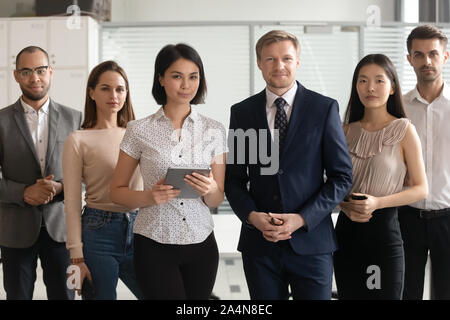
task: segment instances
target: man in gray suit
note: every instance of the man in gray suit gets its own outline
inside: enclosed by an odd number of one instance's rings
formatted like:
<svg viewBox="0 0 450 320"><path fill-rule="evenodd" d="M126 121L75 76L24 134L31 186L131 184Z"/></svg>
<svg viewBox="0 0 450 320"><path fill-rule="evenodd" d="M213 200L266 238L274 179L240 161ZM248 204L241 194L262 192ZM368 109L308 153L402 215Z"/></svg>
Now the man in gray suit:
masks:
<svg viewBox="0 0 450 320"><path fill-rule="evenodd" d="M49 98L48 91L50 87L53 71L49 63L48 54L41 48L32 46L24 49L17 55L14 76L22 91L22 95L16 103L0 110L0 247L3 264L4 286L8 299L32 299L36 277L37 258L39 257L43 271L43 279L46 286L48 299L73 299L74 292L68 289L66 283L66 270L69 265L69 255L65 246L66 236L63 193L62 161L61 156L65 139L71 132L80 128L82 114L75 110L62 106Z"/></svg>

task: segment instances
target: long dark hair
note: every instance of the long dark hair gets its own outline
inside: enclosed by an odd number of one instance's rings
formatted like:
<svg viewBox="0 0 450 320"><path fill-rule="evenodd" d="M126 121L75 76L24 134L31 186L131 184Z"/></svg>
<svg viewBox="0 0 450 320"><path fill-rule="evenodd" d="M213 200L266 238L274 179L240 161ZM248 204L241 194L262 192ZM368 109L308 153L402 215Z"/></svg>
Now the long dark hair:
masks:
<svg viewBox="0 0 450 320"><path fill-rule="evenodd" d="M119 73L125 81L127 93L126 94L126 98L122 108L117 115L117 126L125 128L128 122L135 119L135 117L130 96L129 83L125 71L114 61L109 60L101 63L95 67L94 67L89 76L86 89L84 122L81 127L84 129L93 128L97 122L97 110L95 101L90 98L90 89L94 90L98 83L100 76L107 71L111 71Z"/></svg>
<svg viewBox="0 0 450 320"><path fill-rule="evenodd" d="M202 61L197 51L187 44L180 43L175 45L169 44L162 48L156 57L152 93L156 101L160 105L165 105L167 101L167 97L164 89L159 82L159 76L163 77L166 70L176 61L181 58L191 61L199 68L199 86L196 95L190 102L190 103L195 105L204 103L207 90L205 75Z"/></svg>
<svg viewBox="0 0 450 320"><path fill-rule="evenodd" d="M375 64L383 68L394 89L394 93L389 96L387 103L387 112L397 118L405 118L406 116L402 99L402 95L398 76L395 68L390 59L386 56L382 54L369 54L362 59L357 65L353 74L352 87L350 97L345 114L344 123L347 124L361 120L364 115L364 106L359 98L357 90L357 83L360 70L366 65Z"/></svg>

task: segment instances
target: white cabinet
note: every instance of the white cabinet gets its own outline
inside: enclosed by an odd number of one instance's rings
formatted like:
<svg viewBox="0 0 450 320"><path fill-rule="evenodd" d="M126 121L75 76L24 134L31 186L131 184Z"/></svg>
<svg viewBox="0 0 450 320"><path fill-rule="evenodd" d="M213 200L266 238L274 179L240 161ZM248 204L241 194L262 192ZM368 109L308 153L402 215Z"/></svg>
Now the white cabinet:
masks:
<svg viewBox="0 0 450 320"><path fill-rule="evenodd" d="M9 64L14 70L16 56L22 49L28 46L33 45L38 46L46 50L47 46L47 28L48 22L43 19L25 19L21 20L13 20L9 22L9 51L8 55L9 59Z"/></svg>
<svg viewBox="0 0 450 320"><path fill-rule="evenodd" d="M7 33L6 22L0 20L0 68L6 68L7 66Z"/></svg>
<svg viewBox="0 0 450 320"><path fill-rule="evenodd" d="M55 20L50 21L50 26L49 35L52 40L49 44L50 60L54 68L61 66L81 67L87 64L88 60L87 58L88 54L87 27L87 20L81 20L80 23L79 28L70 28L67 24L67 19Z"/></svg>
<svg viewBox="0 0 450 320"><path fill-rule="evenodd" d="M6 106L7 102L7 78L6 71L2 70L0 70L0 106Z"/></svg>
<svg viewBox="0 0 450 320"><path fill-rule="evenodd" d="M50 65L54 68L50 92L50 97L60 103L79 110L84 111L85 89L89 72L99 62L99 33L100 27L96 21L89 17L80 17L80 23L76 25L68 23L69 17L50 17L34 18L10 18L0 19L0 71L4 78L0 79L0 95L4 98L0 98L0 109L15 102L21 94L19 85L15 82L13 74L16 56L23 48L32 45L39 46L48 52Z"/></svg>
<svg viewBox="0 0 450 320"><path fill-rule="evenodd" d="M86 90L86 86L88 74L88 71L84 69L61 69L54 71L53 76L52 83L50 91L50 96L56 101L69 106L80 111L84 111L84 106ZM70 99L71 103L70 105L63 102Z"/></svg>
<svg viewBox="0 0 450 320"><path fill-rule="evenodd" d="M22 94L19 85L15 80L13 73L13 69L8 69L7 72L7 82L9 85L9 97L8 101L6 105L2 105L1 107L4 107L13 103L16 102L21 95Z"/></svg>

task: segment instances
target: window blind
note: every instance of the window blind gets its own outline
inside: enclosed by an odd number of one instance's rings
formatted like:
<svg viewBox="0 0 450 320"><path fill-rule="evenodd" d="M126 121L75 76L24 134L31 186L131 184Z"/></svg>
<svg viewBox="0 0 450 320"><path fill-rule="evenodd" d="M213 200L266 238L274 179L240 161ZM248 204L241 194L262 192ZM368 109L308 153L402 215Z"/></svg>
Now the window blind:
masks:
<svg viewBox="0 0 450 320"><path fill-rule="evenodd" d="M301 49L300 54L300 65L296 75L296 79L307 88L337 100L340 107L340 115L344 114L350 93L352 76L354 68L359 60L359 35L358 30L342 31L340 26L336 26L322 29L316 27L313 32L308 32L308 27L300 26L264 26L255 28L254 45L259 38L268 31L276 29L281 29L289 32L295 35L299 40ZM254 75L254 87L257 92L264 88L265 84L260 71L257 66L255 60Z"/></svg>
<svg viewBox="0 0 450 320"><path fill-rule="evenodd" d="M137 119L148 116L159 108L152 96L151 91L153 82L155 58L160 49L167 44L174 44L182 42L190 45L197 50L203 61L207 83L208 93L205 105L199 105L195 107L201 113L221 122L227 129L229 124L229 110L231 105L249 96L250 91L249 40L249 26L183 26L159 27L104 27L102 39L102 61L112 59L116 61L124 68L128 75L133 103Z"/></svg>
<svg viewBox="0 0 450 320"><path fill-rule="evenodd" d="M408 53L407 51L406 42L408 36L414 27L410 26L403 26L399 27L362 28L363 46L362 45L364 55L375 53L381 53L387 55L391 60L396 68L403 93L404 94L413 89L416 84L416 76L412 67L409 63L406 57ZM444 67L443 72L444 79L448 84L450 81L450 65L448 62ZM446 34L450 34L450 29L441 29Z"/></svg>

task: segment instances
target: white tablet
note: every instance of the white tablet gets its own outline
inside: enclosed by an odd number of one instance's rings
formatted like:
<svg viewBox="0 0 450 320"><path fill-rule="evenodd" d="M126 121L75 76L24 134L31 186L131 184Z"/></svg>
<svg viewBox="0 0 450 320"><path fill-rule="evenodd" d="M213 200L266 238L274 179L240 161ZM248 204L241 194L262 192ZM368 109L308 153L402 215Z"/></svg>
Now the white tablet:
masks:
<svg viewBox="0 0 450 320"><path fill-rule="evenodd" d="M166 174L165 179L163 183L165 185L172 185L176 189L182 190L181 191L177 198L181 198L194 199L200 197L198 193L189 185L183 180L186 175L190 175L194 172L207 176L209 175L211 168L169 168Z"/></svg>

